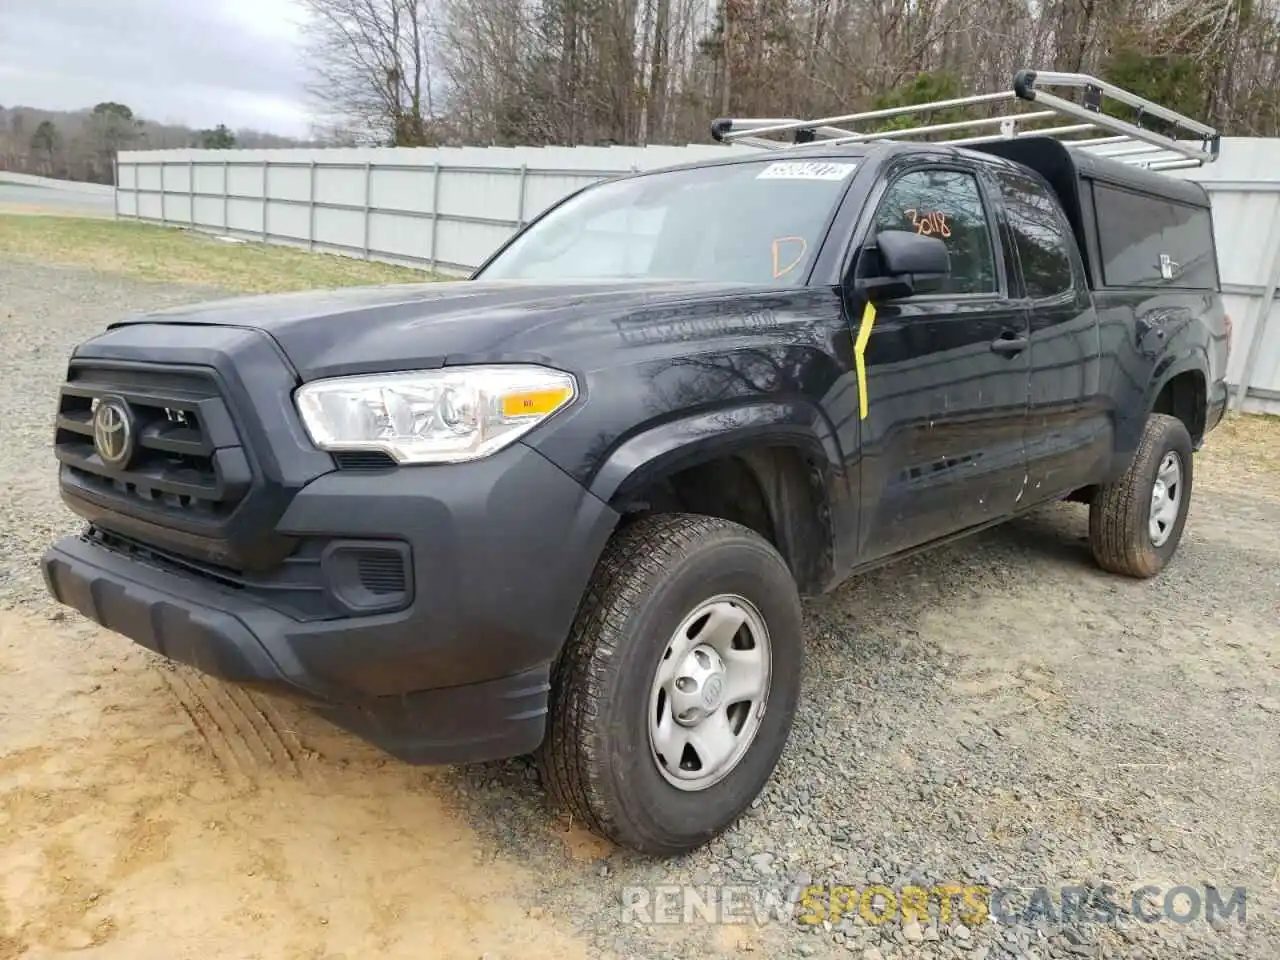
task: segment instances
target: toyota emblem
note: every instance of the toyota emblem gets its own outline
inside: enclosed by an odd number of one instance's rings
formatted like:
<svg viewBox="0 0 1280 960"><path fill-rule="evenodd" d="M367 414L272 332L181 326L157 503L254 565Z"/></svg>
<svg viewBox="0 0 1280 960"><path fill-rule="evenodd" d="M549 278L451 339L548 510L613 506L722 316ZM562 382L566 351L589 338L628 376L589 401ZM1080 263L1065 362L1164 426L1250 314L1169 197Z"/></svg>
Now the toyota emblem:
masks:
<svg viewBox="0 0 1280 960"><path fill-rule="evenodd" d="M123 400L113 397L100 399L93 414L93 439L96 452L104 463L113 467L125 467L133 452L134 434L131 412Z"/></svg>

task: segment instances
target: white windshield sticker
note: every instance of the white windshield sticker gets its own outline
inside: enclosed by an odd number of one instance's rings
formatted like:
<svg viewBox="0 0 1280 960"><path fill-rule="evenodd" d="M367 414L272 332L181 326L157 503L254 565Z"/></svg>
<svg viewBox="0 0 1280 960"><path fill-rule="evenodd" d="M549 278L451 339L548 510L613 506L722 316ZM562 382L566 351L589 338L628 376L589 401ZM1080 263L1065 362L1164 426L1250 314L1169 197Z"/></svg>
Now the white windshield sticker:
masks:
<svg viewBox="0 0 1280 960"><path fill-rule="evenodd" d="M856 168L856 164L850 163L807 161L782 161L769 164L757 177L757 179L785 179L839 181L849 176Z"/></svg>

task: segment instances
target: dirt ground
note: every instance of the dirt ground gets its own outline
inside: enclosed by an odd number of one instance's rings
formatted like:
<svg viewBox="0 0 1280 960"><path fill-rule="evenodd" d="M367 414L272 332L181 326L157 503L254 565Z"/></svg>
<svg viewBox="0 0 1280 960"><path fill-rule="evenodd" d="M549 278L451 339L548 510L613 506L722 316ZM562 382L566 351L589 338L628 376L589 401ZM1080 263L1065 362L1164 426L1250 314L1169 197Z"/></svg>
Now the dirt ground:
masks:
<svg viewBox="0 0 1280 960"><path fill-rule="evenodd" d="M0 957L77 955L126 958L229 957L294 958L421 957L424 943L432 943L434 956L586 957L585 945L547 918L532 919L515 899L524 879L519 865L494 861L434 788L432 775L389 763L301 713L256 701L184 669L175 670L91 625L10 611L0 615L0 689L4 705L0 731L0 847L4 848Z"/></svg>
<svg viewBox="0 0 1280 960"><path fill-rule="evenodd" d="M778 773L756 808L723 838L690 856L663 863L626 856L554 816L522 760L467 768L409 768L294 707L249 696L168 664L46 600L35 563L41 549L77 523L58 501L49 441L51 400L69 347L118 313L206 293L0 260L0 312L12 350L0 363L0 406L15 428L0 448L0 742L0 960L53 958L333 960L363 958L540 958L768 956L1043 960L1071 956L1148 958L1280 956L1280 450L1280 423L1245 419L1224 427L1197 461L1195 501L1179 560L1155 582L1107 577L1088 561L1083 508L1063 504L941 550L874 572L807 606L807 662L802 712ZM1246 886L1248 925L1072 930L1064 924L958 930L930 925L922 941L852 922L819 929L643 927L618 915L624 889L661 883L826 883L853 877L859 883L964 878L1022 886L1100 879L1121 884Z"/></svg>

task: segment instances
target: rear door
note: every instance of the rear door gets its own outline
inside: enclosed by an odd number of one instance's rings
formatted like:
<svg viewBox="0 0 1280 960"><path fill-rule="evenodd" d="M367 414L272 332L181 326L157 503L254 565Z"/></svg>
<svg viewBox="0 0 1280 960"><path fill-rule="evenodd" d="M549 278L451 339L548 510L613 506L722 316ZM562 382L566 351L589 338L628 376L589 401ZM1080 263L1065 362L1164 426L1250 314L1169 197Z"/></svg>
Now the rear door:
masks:
<svg viewBox="0 0 1280 960"><path fill-rule="evenodd" d="M1036 175L1012 168L994 167L989 171L997 187L1023 281L1030 333L1030 382L1026 445L1028 465L1027 500L1033 502L1083 486L1108 468L1112 447L1112 433L1109 408L1101 395L1099 327L1081 256L1063 212L1050 187Z"/></svg>
<svg viewBox="0 0 1280 960"><path fill-rule="evenodd" d="M1010 514L1015 508L1026 473L1023 443L1028 395L1028 331L1025 304L1011 296L1008 263L988 186L975 165L959 160L913 162L895 169L875 205L866 243L871 246L878 230L909 230L942 238L950 254L951 274L942 291L878 304L865 346L866 406L860 429L861 527L862 560L876 559ZM864 303L852 302L850 320L856 330L862 327ZM876 258L865 247L859 256L859 271Z"/></svg>

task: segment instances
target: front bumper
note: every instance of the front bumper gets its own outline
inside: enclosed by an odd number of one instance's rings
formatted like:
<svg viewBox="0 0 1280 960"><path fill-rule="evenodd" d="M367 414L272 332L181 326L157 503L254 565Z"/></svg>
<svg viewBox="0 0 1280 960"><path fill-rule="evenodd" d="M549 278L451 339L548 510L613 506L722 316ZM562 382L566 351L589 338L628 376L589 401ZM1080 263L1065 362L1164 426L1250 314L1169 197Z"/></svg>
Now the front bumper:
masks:
<svg viewBox="0 0 1280 960"><path fill-rule="evenodd" d="M268 598L250 596L196 574L152 564L79 536L64 537L46 552L42 566L50 594L89 618L162 655L232 683L251 685L305 700L328 719L402 759L414 763L462 762L518 755L534 749L543 737L550 667L570 629L588 579L617 519L613 511L536 452L518 443L485 461L453 466L401 469L370 475L337 471L314 480L297 494L278 526L284 535L394 539L407 544L412 554L413 601L401 612L303 621L271 605Z"/></svg>

